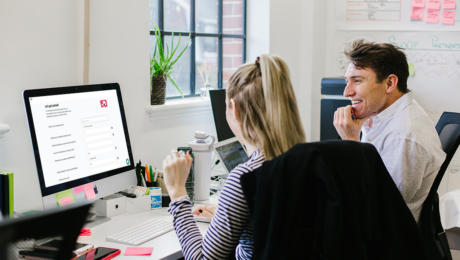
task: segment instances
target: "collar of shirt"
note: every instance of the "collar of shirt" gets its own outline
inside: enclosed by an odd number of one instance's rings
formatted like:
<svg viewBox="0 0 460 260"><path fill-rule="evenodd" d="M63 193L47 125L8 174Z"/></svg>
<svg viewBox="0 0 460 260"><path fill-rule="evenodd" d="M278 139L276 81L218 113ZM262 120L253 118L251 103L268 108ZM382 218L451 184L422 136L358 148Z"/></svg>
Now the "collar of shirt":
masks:
<svg viewBox="0 0 460 260"><path fill-rule="evenodd" d="M377 116L372 117L373 123L372 129L373 128L375 128L386 121L395 116L395 114L412 104L413 100L412 96L413 96L412 92L410 92L405 94L383 111L376 115ZM365 130L370 130L369 124L370 120L366 120L366 122L364 122L363 127L367 129Z"/></svg>

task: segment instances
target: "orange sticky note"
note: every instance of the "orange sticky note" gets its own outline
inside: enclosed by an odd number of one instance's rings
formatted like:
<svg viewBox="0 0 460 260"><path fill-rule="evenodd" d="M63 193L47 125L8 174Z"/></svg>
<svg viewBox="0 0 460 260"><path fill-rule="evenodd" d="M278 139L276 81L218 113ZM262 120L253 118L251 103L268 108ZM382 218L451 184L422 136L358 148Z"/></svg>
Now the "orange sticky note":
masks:
<svg viewBox="0 0 460 260"><path fill-rule="evenodd" d="M456 0L443 0L442 7L445 9L456 9Z"/></svg>
<svg viewBox="0 0 460 260"><path fill-rule="evenodd" d="M439 21L439 14L440 10L428 9L427 13L426 22L429 23L438 23Z"/></svg>
<svg viewBox="0 0 460 260"><path fill-rule="evenodd" d="M421 7L421 8L425 7L425 0L412 0L412 7Z"/></svg>
<svg viewBox="0 0 460 260"><path fill-rule="evenodd" d="M93 183L88 183L90 184L85 184L84 187L85 192L86 190L93 189Z"/></svg>
<svg viewBox="0 0 460 260"><path fill-rule="evenodd" d="M439 10L441 5L440 1L442 0L428 0L427 7L427 9L435 9Z"/></svg>
<svg viewBox="0 0 460 260"><path fill-rule="evenodd" d="M414 7L412 9L411 16L411 20L416 20L423 21L424 12L424 8Z"/></svg>
<svg viewBox="0 0 460 260"><path fill-rule="evenodd" d="M124 254L126 256L134 256L147 255L151 255L152 251L153 251L153 247L127 247L127 248Z"/></svg>
<svg viewBox="0 0 460 260"><path fill-rule="evenodd" d="M87 199L91 199L96 198L96 193L95 195L94 189L88 189L90 190L85 190L85 194Z"/></svg>
<svg viewBox="0 0 460 260"><path fill-rule="evenodd" d="M77 194L84 191L84 186L82 186L84 185L73 188L74 192L74 194Z"/></svg>
<svg viewBox="0 0 460 260"><path fill-rule="evenodd" d="M455 23L455 11L449 11L443 10L442 14L441 23L441 24L450 25L454 25Z"/></svg>
<svg viewBox="0 0 460 260"><path fill-rule="evenodd" d="M62 198L60 199L61 205L62 206L73 204L73 202L70 196L68 197Z"/></svg>

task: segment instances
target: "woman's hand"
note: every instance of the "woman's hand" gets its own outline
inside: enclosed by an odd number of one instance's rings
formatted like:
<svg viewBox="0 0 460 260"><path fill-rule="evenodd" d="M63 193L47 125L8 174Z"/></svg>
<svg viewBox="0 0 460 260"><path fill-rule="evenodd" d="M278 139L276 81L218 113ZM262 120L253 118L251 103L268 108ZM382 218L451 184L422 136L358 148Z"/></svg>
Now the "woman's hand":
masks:
<svg viewBox="0 0 460 260"><path fill-rule="evenodd" d="M187 194L185 187L185 183L188 176L193 159L192 158L188 151L186 155L181 156L178 154L176 149L173 149L171 154L167 156L163 161L164 179L167 190L172 201L173 200ZM175 152L175 156L171 155L174 154Z"/></svg>
<svg viewBox="0 0 460 260"><path fill-rule="evenodd" d="M200 215L205 217L211 220L213 220L212 219L214 215L216 210L217 210L217 206L215 205L207 205L205 206L201 206L194 210L193 214L196 215Z"/></svg>

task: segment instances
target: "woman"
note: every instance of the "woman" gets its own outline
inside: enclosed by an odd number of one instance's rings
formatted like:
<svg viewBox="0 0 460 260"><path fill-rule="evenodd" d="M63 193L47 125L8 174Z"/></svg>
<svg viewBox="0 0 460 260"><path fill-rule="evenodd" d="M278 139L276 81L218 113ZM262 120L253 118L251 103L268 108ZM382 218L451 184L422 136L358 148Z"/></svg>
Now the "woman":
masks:
<svg viewBox="0 0 460 260"><path fill-rule="evenodd" d="M263 55L253 63L247 63L240 66L230 79L226 94L226 119L231 129L240 142L246 146L247 151L251 156L247 162L239 165L231 171L219 198L218 206L203 240L194 220L190 200L186 194L185 183L192 161L190 154L182 155L177 152L172 152L163 162L165 183L172 200L169 211L174 217L174 227L179 238L185 259L226 259L234 250L236 259L250 259L252 255L252 229L240 182L240 176L261 166L265 160L270 160L280 155L298 143L305 142L305 135L301 122L293 89L290 80L287 65L279 57L271 55Z"/></svg>

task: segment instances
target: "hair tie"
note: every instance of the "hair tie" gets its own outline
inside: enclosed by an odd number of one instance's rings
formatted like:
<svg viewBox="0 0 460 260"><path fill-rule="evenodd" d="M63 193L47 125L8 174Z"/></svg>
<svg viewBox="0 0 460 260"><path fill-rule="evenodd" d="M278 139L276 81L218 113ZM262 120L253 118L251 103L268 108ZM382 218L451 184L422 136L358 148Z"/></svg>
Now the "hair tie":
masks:
<svg viewBox="0 0 460 260"><path fill-rule="evenodd" d="M260 57L257 57L255 61L255 65L259 68L260 71Z"/></svg>

